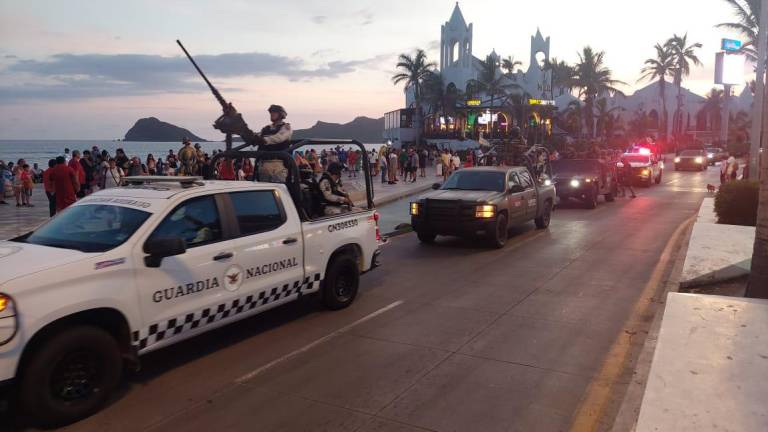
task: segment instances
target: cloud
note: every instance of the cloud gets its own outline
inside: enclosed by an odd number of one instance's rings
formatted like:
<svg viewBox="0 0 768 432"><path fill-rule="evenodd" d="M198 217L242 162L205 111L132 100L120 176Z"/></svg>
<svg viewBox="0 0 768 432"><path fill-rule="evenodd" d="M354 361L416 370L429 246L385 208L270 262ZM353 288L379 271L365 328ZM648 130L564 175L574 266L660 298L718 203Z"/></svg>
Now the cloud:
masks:
<svg viewBox="0 0 768 432"><path fill-rule="evenodd" d="M57 54L45 60L18 60L1 71L6 77L16 75L30 78L31 83L0 85L0 100L15 99L61 99L109 96L197 92L203 88L199 77L187 59L183 57L166 57L155 55L129 54L108 55L100 54ZM283 77L291 81L306 81L319 78L335 78L381 62L380 56L367 59L346 61L331 61L320 67L309 67L303 59L256 52L246 53L227 53L215 55L199 55L195 59L210 79L240 77L263 77L270 76Z"/></svg>
<svg viewBox="0 0 768 432"><path fill-rule="evenodd" d="M355 15L363 20L360 23L360 25L365 26L373 23L374 15L372 12L366 9L365 9L358 11Z"/></svg>
<svg viewBox="0 0 768 432"><path fill-rule="evenodd" d="M314 16L310 19L316 24L323 24L327 21L328 17L323 15L316 15L318 16Z"/></svg>
<svg viewBox="0 0 768 432"><path fill-rule="evenodd" d="M16 59L19 57L15 55L5 55L4 58L7 59Z"/></svg>

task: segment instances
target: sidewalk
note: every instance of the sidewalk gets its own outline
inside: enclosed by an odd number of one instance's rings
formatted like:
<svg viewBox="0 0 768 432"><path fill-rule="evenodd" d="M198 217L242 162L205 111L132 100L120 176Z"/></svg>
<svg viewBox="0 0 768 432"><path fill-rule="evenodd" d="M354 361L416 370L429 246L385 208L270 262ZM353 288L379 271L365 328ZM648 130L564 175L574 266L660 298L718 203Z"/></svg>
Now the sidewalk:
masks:
<svg viewBox="0 0 768 432"><path fill-rule="evenodd" d="M636 429L637 432L665 431L687 432L724 431L768 431L768 412L765 408L765 401L768 397L768 387L764 383L764 378L768 373L768 301L696 294L669 293L668 298Z"/></svg>
<svg viewBox="0 0 768 432"><path fill-rule="evenodd" d="M6 198L7 205L0 205L0 240L11 238L24 234L48 220L48 202L41 185L37 184L33 192L32 203L35 207L28 208L24 207L15 207L15 198ZM374 179L374 203L379 207L396 200L429 189L434 182L442 181L439 177L429 176L429 170L426 178L417 178L416 183L409 183L399 182L395 185L381 184L380 178ZM363 178L353 179L348 179L345 175L342 181L357 203L364 205L365 201L364 195L365 187Z"/></svg>
<svg viewBox="0 0 768 432"><path fill-rule="evenodd" d="M714 198L705 198L700 208L698 217L692 232L680 283L680 287L691 287L715 283L735 278L749 274L755 235L755 227L739 226L735 225L717 224L716 216L714 212Z"/></svg>

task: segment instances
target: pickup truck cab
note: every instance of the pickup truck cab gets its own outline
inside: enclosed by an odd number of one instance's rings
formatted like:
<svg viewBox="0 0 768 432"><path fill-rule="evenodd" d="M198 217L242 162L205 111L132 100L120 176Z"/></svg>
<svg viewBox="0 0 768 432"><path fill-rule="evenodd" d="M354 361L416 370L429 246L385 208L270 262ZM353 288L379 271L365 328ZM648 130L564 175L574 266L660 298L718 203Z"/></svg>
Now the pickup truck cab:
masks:
<svg viewBox="0 0 768 432"><path fill-rule="evenodd" d="M438 235L472 236L480 234L484 236L493 247L500 248L504 246L507 240L509 227L534 220L538 229L546 229L549 225L554 206L555 192L554 187L548 182L537 182L526 167L477 167L462 169L453 173L443 185L434 184L435 191L417 202L412 202L410 206L411 224L421 242L432 243Z"/></svg>
<svg viewBox="0 0 768 432"><path fill-rule="evenodd" d="M330 310L348 307L358 294L359 275L376 267L380 250L377 216L371 206L332 216L307 219L286 184L238 181L206 181L193 177L129 177L130 186L101 190L81 200L31 232L0 244L0 381L12 385L21 409L43 425L54 426L72 422L96 412L118 385L124 364L135 366L142 355L317 292Z"/></svg>
<svg viewBox="0 0 768 432"><path fill-rule="evenodd" d="M557 195L561 202L570 199L581 200L586 208L593 209L598 206L598 198L602 195L607 202L614 201L618 187L617 182L616 167L598 159L560 159L551 162L553 177L556 188Z"/></svg>

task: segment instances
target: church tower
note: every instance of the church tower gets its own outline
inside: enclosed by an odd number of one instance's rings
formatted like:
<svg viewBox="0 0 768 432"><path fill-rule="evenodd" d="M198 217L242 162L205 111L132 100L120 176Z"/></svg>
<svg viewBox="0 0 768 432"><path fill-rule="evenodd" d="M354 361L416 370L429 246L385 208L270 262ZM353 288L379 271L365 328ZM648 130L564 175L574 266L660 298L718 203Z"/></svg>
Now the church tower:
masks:
<svg viewBox="0 0 768 432"><path fill-rule="evenodd" d="M468 80L474 77L472 65L472 38L473 28L472 24L467 25L457 2L449 20L441 28L440 69L447 84L454 83L458 88L463 90Z"/></svg>
<svg viewBox="0 0 768 432"><path fill-rule="evenodd" d="M529 67L525 75L528 82L535 85L535 93L531 93L535 98L548 99L552 99L551 82L551 71L544 71L544 66L550 59L550 37L544 39L539 29L537 28L536 36L531 36L531 47Z"/></svg>

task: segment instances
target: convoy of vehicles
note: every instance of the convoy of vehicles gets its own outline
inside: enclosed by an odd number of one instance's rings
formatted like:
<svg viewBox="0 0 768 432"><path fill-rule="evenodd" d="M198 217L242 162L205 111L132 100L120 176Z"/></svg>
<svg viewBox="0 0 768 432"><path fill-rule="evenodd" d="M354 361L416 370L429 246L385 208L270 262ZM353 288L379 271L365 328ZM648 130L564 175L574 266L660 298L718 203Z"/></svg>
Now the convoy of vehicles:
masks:
<svg viewBox="0 0 768 432"><path fill-rule="evenodd" d="M118 385L124 365L137 365L140 356L202 333L317 292L328 309L341 309L354 302L361 274L375 268L381 251L377 214L373 208L372 189L367 190L367 208L354 208L334 216L309 217L300 193L295 164L288 163L292 174L286 184L253 182L204 181L194 177L128 177L129 186L99 191L81 200L33 231L0 244L0 382L15 386L20 408L44 425L61 425L80 419L98 410ZM260 156L259 152L241 152L251 156ZM344 140L344 145L363 145Z"/></svg>
<svg viewBox="0 0 768 432"><path fill-rule="evenodd" d="M706 170L708 165L707 156L704 150L692 149L686 149L688 150L683 150L675 157L674 162L676 171L685 170L693 170L702 171Z"/></svg>
<svg viewBox="0 0 768 432"><path fill-rule="evenodd" d="M502 248L507 241L508 231L511 226L521 224L534 220L537 228L544 229L549 226L555 198L555 190L553 185L535 180L526 167L478 167L459 170L451 175L443 185L435 185L437 190L423 199L410 204L411 223L420 240L426 243L432 243L438 235L473 236L482 234L493 247Z"/></svg>
<svg viewBox="0 0 768 432"><path fill-rule="evenodd" d="M618 191L616 167L601 160L595 159L560 159L552 162L553 180L558 198L562 201L572 199L581 200L586 208L593 209L597 207L599 197L603 196L606 202L612 202Z"/></svg>

